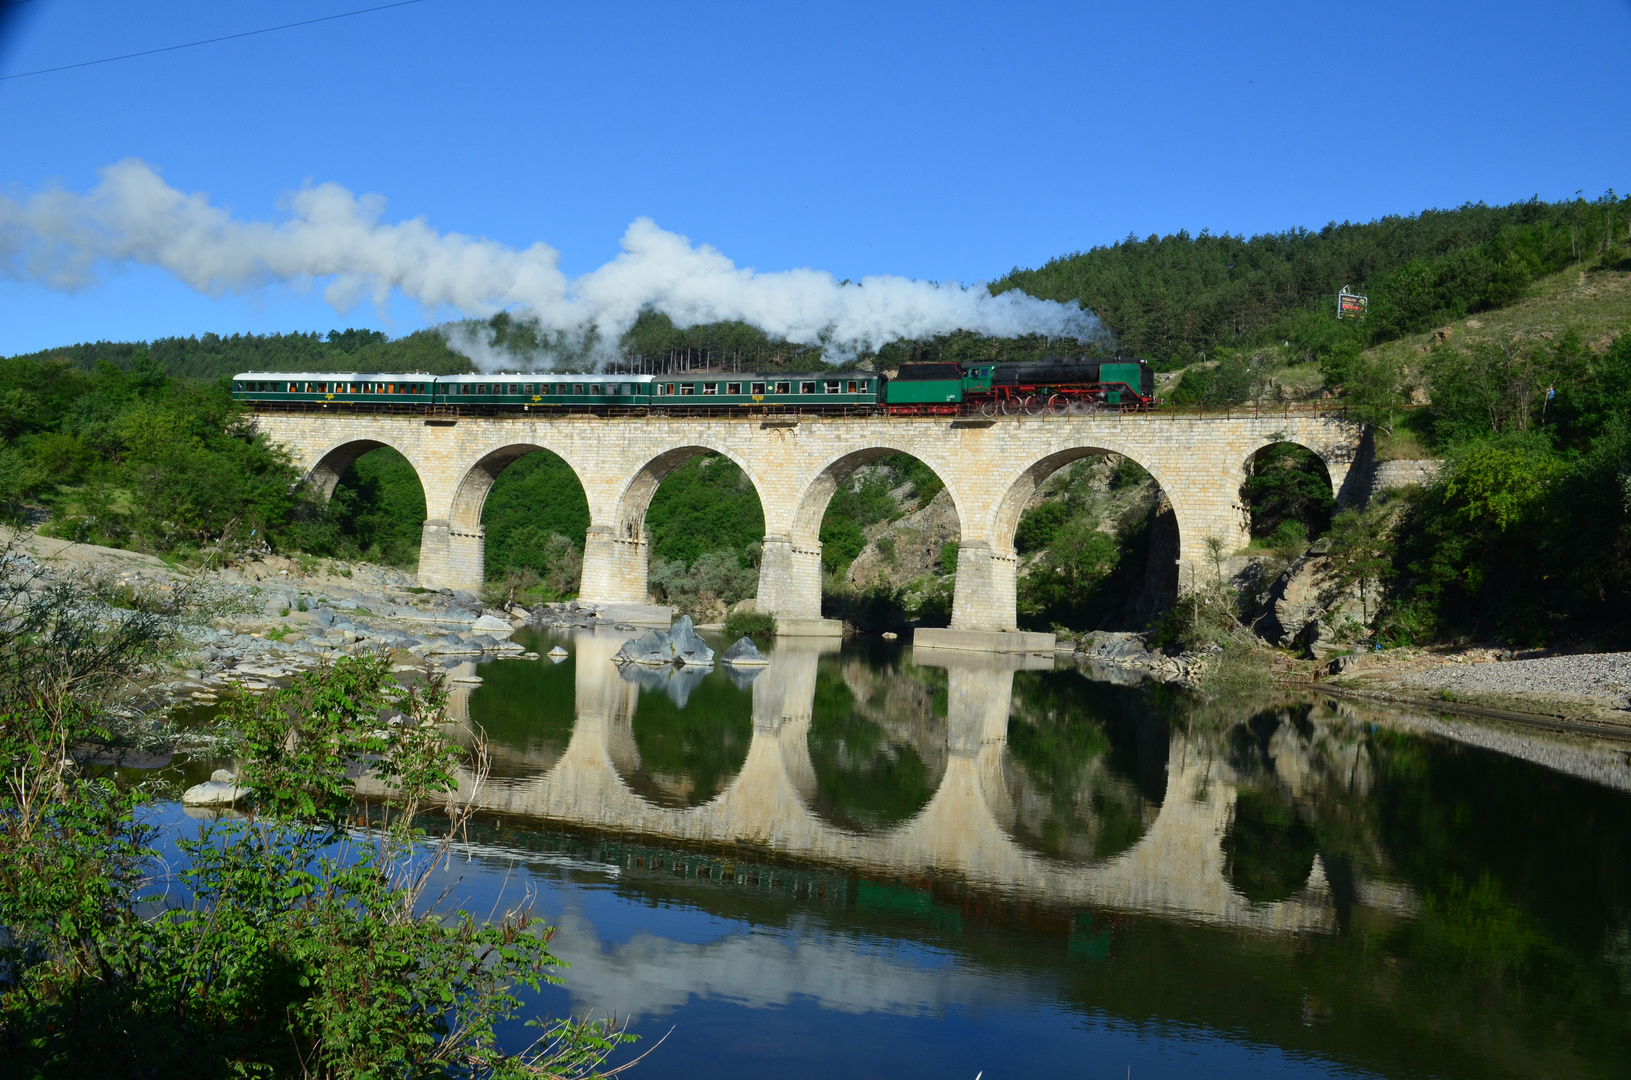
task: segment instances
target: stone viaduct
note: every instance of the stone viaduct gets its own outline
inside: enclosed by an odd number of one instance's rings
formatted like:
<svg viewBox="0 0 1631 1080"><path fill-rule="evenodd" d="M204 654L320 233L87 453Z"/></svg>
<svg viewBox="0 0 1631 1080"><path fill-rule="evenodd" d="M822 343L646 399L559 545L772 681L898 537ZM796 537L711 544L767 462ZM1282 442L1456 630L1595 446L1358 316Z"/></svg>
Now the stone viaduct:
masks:
<svg viewBox="0 0 1631 1080"><path fill-rule="evenodd" d="M833 492L861 467L889 454L910 453L936 472L951 495L961 527L951 629L944 643L1006 652L1031 635L1016 634L1016 526L1029 498L1050 474L1075 460L1108 452L1127 456L1152 474L1171 505L1179 534L1178 581L1181 590L1201 579L1210 537L1233 554L1249 540L1239 492L1253 454L1276 441L1301 444L1323 460L1339 503L1361 502L1370 478L1357 468L1365 438L1362 426L1335 415L1309 412L1215 414L1105 414L998 418L567 416L442 419L378 414L265 412L256 421L269 438L288 447L297 463L326 497L361 454L386 445L399 451L417 471L426 498L419 575L426 587L477 590L484 573L483 504L497 476L513 461L542 449L564 458L584 487L590 513L580 593L585 601L638 605L647 601L648 540L643 518L654 492L668 471L695 454L718 453L739 465L757 490L766 522L757 608L775 615L783 634L834 635L838 628L821 618L820 525Z"/></svg>
<svg viewBox="0 0 1631 1080"><path fill-rule="evenodd" d="M468 771L460 774L460 799L488 811L661 841L724 847L759 846L785 858L907 878L943 873L980 887L1053 905L1106 907L1279 933L1328 933L1336 927L1335 905L1320 857L1312 858L1303 886L1281 902L1252 902L1229 882L1223 842L1231 823L1239 777L1216 748L1184 732L1173 731L1166 761L1165 794L1136 844L1100 862L1082 862L1045 855L1017 841L1014 826L1017 802L1003 770L1015 669L1052 667L1052 658L916 649L915 662L948 669L946 769L933 795L915 815L895 826L860 831L836 826L815 812L817 780L808 747L819 657L840 647L836 641L782 638L752 685L753 734L740 770L724 789L701 806L662 807L636 791L627 780L640 768L633 732L640 686L621 677L609 658L629 635L586 631L573 634L576 718L568 744L554 761L540 761L522 775L476 783ZM455 683L450 713L468 725L470 690ZM366 795L385 792L367 777L358 786Z"/></svg>

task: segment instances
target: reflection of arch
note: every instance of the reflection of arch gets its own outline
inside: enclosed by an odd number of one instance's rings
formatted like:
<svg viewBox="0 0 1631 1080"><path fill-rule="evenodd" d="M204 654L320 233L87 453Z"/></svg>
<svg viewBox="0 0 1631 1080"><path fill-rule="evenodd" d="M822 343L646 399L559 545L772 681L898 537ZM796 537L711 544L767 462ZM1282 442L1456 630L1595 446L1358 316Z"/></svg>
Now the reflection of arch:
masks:
<svg viewBox="0 0 1631 1080"><path fill-rule="evenodd" d="M316 463L307 473L305 481L320 491L324 500L330 499L341 477L354 466L361 457L375 449L390 448L403 456L412 468L428 503L428 493L425 488L423 471L411 455L401 448L389 442L369 439L356 439L340 443L321 454Z"/></svg>
<svg viewBox="0 0 1631 1080"><path fill-rule="evenodd" d="M719 799L740 777L753 737L752 696L731 685L725 672L711 669L698 680L690 669L661 668L619 672L619 677L641 687L635 706L612 716L607 745L614 766L628 789L657 808L682 809L703 806ZM686 679L686 692L674 694L664 681Z"/></svg>
<svg viewBox="0 0 1631 1080"><path fill-rule="evenodd" d="M946 775L949 751L954 750L951 725L936 709L933 691L914 680L899 680L896 670L875 678L870 669L836 659L822 667L816 681L802 764L808 769L813 788L803 794L810 810L828 823L852 833L880 832L896 828L917 817L938 791Z"/></svg>

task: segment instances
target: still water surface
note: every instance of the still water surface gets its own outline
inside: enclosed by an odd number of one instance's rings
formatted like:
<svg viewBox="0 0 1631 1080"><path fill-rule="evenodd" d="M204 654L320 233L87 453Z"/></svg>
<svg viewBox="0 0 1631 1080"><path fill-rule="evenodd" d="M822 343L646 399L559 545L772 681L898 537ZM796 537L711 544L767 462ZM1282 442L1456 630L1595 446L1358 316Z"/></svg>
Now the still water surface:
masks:
<svg viewBox="0 0 1631 1080"><path fill-rule="evenodd" d="M495 764L475 797L484 811L463 862L448 871L472 909L532 889L571 970L530 1007L626 1015L644 1048L668 1038L632 1075L825 1077L1212 1076L1631 1077L1631 774L1624 748L1362 710L1318 699L1211 705L1163 687L1116 685L1077 667L872 646L781 642L760 672L620 671L609 660L624 636L580 635L532 641L567 646L567 660L482 664L483 685L455 692L454 714L485 729Z"/></svg>

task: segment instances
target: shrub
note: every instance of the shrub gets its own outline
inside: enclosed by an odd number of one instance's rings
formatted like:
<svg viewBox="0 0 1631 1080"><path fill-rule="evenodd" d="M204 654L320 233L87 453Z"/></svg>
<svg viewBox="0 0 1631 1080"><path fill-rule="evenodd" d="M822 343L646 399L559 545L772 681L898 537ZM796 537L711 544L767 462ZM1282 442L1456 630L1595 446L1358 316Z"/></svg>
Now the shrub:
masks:
<svg viewBox="0 0 1631 1080"><path fill-rule="evenodd" d="M773 637L777 632L777 625L774 615L751 610L733 610L727 617L724 624L724 634L733 640L743 636L754 637Z"/></svg>

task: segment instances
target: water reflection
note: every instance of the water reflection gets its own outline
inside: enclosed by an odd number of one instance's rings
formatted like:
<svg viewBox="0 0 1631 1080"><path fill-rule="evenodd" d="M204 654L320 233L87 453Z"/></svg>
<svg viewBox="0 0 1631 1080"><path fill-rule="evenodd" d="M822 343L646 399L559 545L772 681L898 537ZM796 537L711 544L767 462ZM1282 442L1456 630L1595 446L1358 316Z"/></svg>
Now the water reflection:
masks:
<svg viewBox="0 0 1631 1080"><path fill-rule="evenodd" d="M472 796L486 810L702 845L756 844L789 857L893 876L952 874L1008 896L1163 913L1284 932L1330 931L1338 914L1321 859L1276 862L1269 889L1261 863L1283 853L1272 837L1265 853L1257 831L1243 831L1226 845L1245 766L1204 737L1171 732L1141 690L1093 683L1075 671L1053 672L1050 660L934 652L896 653L885 659L838 652L838 643L783 639L745 693L722 670L688 675L681 693L674 678L622 673L610 661L623 636L581 632L570 638L571 659L557 667L511 662L483 667L494 674L466 703L513 762L531 757L541 765L528 775L513 768ZM537 732L520 730L515 693L497 674L505 669L551 674L531 700ZM568 672L574 681L571 704L558 683ZM501 736L490 723L502 705L506 713Z"/></svg>
<svg viewBox="0 0 1631 1080"><path fill-rule="evenodd" d="M670 683L626 678L609 662L622 637L576 634L560 667L503 661L455 703L484 725L505 768L474 798L493 812L477 850L491 858L531 857L539 844L598 883L552 910L576 1006L677 1014L702 1060L714 1061L713 1027L691 1010L700 1000L795 1011L803 1000L824 1010L895 1017L944 1016L936 1040L965 1030L968 1011L1044 1000L1070 1014L1058 1032L1107 1016L1284 1049L1286 1071L1323 1075L1358 1067L1389 1075L1625 1076L1631 1062L1631 767L1623 747L1547 741L1497 728L1359 709L1328 701L1210 704L1163 689L1100 682L1050 663L781 641L769 667L735 681L725 669ZM1218 1073L1216 1038L1167 1074ZM744 1024L767 1040L801 1037L798 1018ZM832 1045L886 1041L845 1027Z"/></svg>

